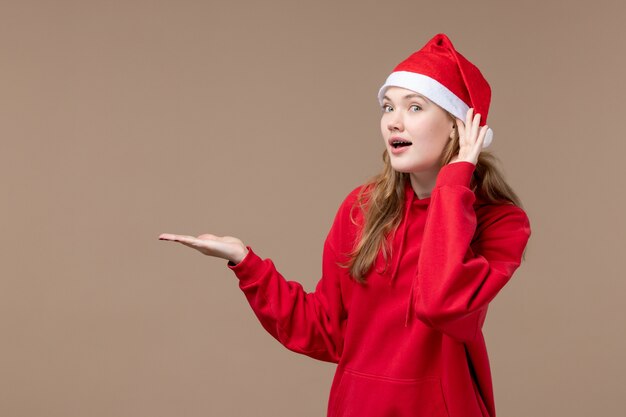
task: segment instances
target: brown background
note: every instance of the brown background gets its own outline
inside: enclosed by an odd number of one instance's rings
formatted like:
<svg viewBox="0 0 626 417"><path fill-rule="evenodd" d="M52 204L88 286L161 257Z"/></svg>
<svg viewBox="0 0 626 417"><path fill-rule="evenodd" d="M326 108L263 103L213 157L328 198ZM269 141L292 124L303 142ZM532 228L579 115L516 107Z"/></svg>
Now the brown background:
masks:
<svg viewBox="0 0 626 417"><path fill-rule="evenodd" d="M624 140L624 8L621 1L431 2L332 1L328 2L124 1L2 1L0 15L1 260L0 299L0 416L324 416L334 365L289 352L260 327L224 260L205 256L180 244L157 240L159 233L234 235L274 261L282 275L312 290L320 276L322 244L337 208L347 193L381 168L382 143L376 92L394 66L438 32L448 33L458 50L480 67L494 90L488 123L495 131L493 150L501 160L506 177L522 199L533 230L525 262L491 306L485 326L499 416L566 416L616 415L623 411L626 374L624 323Z"/></svg>

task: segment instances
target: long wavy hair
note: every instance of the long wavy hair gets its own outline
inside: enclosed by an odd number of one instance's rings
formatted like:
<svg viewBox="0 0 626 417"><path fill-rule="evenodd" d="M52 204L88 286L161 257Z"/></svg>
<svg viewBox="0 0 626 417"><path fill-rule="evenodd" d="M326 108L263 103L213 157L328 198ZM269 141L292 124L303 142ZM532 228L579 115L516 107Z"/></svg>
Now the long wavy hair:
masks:
<svg viewBox="0 0 626 417"><path fill-rule="evenodd" d="M391 245L387 238L390 232L395 231L402 220L405 195L405 181L409 181L409 173L395 171L392 167L387 149L382 154L384 166L382 172L368 179L359 192L353 210L357 205L364 214L364 224L357 243L348 255L348 261L338 264L342 267L348 268L351 276L359 283L365 283L365 276L374 263L381 248L386 262L391 251ZM473 175L470 181L470 187L475 194L490 203L505 204L512 204L524 208L518 196L506 182L502 173L497 164L499 160L490 152L482 150L479 155ZM456 118L450 113L446 111L447 115L454 121L454 129L452 135L443 150L439 162L440 168L448 164L460 149L459 134L456 125ZM356 225L351 209L350 216L352 222Z"/></svg>

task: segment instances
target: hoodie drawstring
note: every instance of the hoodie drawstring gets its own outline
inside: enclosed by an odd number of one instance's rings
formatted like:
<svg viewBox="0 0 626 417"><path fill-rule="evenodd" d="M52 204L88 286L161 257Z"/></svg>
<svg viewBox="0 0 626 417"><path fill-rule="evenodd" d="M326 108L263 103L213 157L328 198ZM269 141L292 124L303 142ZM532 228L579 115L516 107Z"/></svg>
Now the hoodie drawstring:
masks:
<svg viewBox="0 0 626 417"><path fill-rule="evenodd" d="M401 239L398 251L389 282L391 286L397 275L401 258L403 254L404 245L406 240L406 236L408 228L409 214L415 195L414 191L408 180L405 186L405 204L404 217L402 222ZM405 320L405 327L408 327L409 319L413 310L413 299L415 280L413 278L408 298L408 302Z"/></svg>
<svg viewBox="0 0 626 417"><path fill-rule="evenodd" d="M409 318L412 317L411 313L413 310L413 300L414 286L414 282L412 282L410 291L409 295L409 299L407 309L405 320L405 327L407 327L409 322Z"/></svg>
<svg viewBox="0 0 626 417"><path fill-rule="evenodd" d="M413 310L413 298L415 282L415 277L413 277L411 281L411 285L408 300L407 310L405 320L405 327L407 327L409 322L410 315ZM415 194L411 186L410 188L410 196L408 200L407 209L407 213L405 217L405 230L406 230L408 221L408 217L409 209L411 208ZM402 247L404 243L404 239L402 245ZM405 236L406 238L406 231Z"/></svg>
<svg viewBox="0 0 626 417"><path fill-rule="evenodd" d="M404 214L404 218L402 222L401 239L399 249L396 256L395 255L395 260L394 267L389 280L389 285L392 285L395 278L396 278L399 267L400 262L403 252L404 245L406 238L408 218L408 214L410 206L413 198L410 198L411 201L408 201L406 205Z"/></svg>

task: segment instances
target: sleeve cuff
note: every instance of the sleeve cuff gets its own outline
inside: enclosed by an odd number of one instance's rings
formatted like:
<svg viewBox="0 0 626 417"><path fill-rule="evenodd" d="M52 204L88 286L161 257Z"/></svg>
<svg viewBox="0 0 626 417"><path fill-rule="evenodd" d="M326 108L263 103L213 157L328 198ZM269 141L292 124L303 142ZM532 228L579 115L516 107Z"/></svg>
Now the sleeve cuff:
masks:
<svg viewBox="0 0 626 417"><path fill-rule="evenodd" d="M240 262L236 264L229 260L227 263L227 267L234 272L240 281L247 282L252 281L258 278L260 269L264 261L254 252L250 246L246 246L248 252L244 258Z"/></svg>
<svg viewBox="0 0 626 417"><path fill-rule="evenodd" d="M442 167L439 172L437 178L435 188L448 185L459 185L469 187L472 176L475 169L476 165L467 161L461 161L459 162L449 163Z"/></svg>

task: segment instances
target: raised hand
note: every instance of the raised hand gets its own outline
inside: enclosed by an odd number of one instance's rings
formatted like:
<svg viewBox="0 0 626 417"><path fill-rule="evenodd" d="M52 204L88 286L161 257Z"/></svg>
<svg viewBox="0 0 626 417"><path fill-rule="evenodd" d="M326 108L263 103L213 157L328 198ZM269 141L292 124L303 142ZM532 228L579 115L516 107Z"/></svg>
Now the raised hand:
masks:
<svg viewBox="0 0 626 417"><path fill-rule="evenodd" d="M248 250L244 244L240 239L230 236L225 236L221 237L210 234L202 234L197 237L164 233L158 236L160 240L176 241L197 250L206 255L226 259L236 264L240 262L247 254Z"/></svg>
<svg viewBox="0 0 626 417"><path fill-rule="evenodd" d="M465 125L461 119L456 118L459 135L460 149L458 154L453 157L450 163L465 161L473 163L475 165L477 162L479 153L481 152L488 125L484 125L479 129L480 117L482 116L478 113L472 117L474 109L469 107L466 117Z"/></svg>

